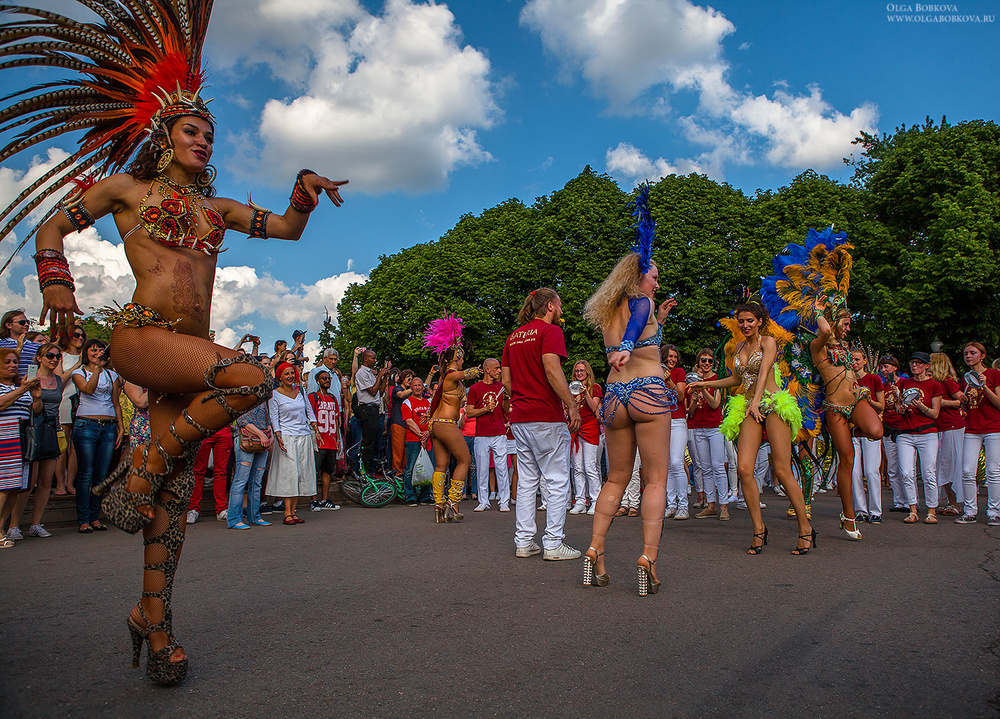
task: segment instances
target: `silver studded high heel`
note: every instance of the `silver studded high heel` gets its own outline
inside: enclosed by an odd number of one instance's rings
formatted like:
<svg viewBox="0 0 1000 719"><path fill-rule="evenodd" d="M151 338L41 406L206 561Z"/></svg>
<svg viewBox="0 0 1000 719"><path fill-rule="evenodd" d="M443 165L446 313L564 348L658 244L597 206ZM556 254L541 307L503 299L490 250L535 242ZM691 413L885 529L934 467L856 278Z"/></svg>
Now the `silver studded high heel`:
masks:
<svg viewBox="0 0 1000 719"><path fill-rule="evenodd" d="M646 553L640 556L640 561L645 559L648 565L637 564L638 586L638 590L639 596L645 596L658 593L661 583L653 579L652 570L656 563L656 560L650 560Z"/></svg>
<svg viewBox="0 0 1000 719"><path fill-rule="evenodd" d="M600 574L596 574L596 564L599 558L605 555L603 552L599 553L591 546L584 555L584 563L583 582L584 586L594 586L603 587L608 585L610 578L608 573ZM592 550L594 553L594 558L589 554Z"/></svg>

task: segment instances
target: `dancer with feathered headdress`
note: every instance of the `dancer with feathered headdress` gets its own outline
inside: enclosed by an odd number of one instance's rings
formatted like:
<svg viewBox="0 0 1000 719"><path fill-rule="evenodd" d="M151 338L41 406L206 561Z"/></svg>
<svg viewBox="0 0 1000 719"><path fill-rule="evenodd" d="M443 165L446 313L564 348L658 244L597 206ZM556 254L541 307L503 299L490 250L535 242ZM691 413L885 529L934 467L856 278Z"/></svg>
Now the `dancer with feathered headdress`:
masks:
<svg viewBox="0 0 1000 719"><path fill-rule="evenodd" d="M736 444L738 477L753 525L753 538L747 554L756 555L761 553L768 540L768 530L764 523L759 498L759 489L753 474L756 457L766 429L775 475L795 508L798 525L798 543L792 554L805 555L816 546L816 533L810 524L804 496L792 473L792 444L802 430L802 414L796 397L785 387L779 365L779 348L792 338L771 320L766 309L759 299L750 296L736 306L733 313L735 320L722 323L730 327L735 339L739 338L732 350L730 377L705 382L694 382L689 385L691 392L703 388L732 388L736 391L729 399L720 429L725 437Z"/></svg>
<svg viewBox="0 0 1000 719"><path fill-rule="evenodd" d="M432 481L435 504L435 523L460 522L465 518L458 508L471 462L468 446L458 425L462 400L465 395L463 381L478 379L481 374L480 368L462 369L465 355L462 345L464 321L451 313L430 323L425 332L424 347L435 352L441 372L439 384L427 413L430 433L434 451L435 468ZM453 457L456 462L447 496L445 490L448 467Z"/></svg>
<svg viewBox="0 0 1000 719"><path fill-rule="evenodd" d="M584 316L602 332L610 370L607 380L607 390L600 409L600 418L605 427L609 467L608 481L602 487L596 502L591 543L584 557L584 585L605 586L609 580L603 559L606 535L632 474L637 446L646 484L641 501L643 551L637 562L639 594L657 593L660 585L655 568L665 510L670 438L671 413L677 406L677 393L667 386L660 363L660 347L663 323L676 301L668 298L656 311L653 298L658 287L658 269L652 258L655 227L649 208L649 186L641 185L631 206L634 210L636 239L631 252L624 256L585 305Z"/></svg>
<svg viewBox="0 0 1000 719"><path fill-rule="evenodd" d="M860 435L870 440L880 440L884 431L878 414L868 401L869 391L858 384L852 354L844 342L852 324L847 299L852 261L845 233L834 233L831 227L822 232L811 229L802 244L790 243L773 261L774 273L763 281L762 294L766 305L779 324L797 336L793 348L808 348L809 369L818 374L819 391L804 408L811 415L821 411L838 457L837 483L843 509L839 524L852 540L862 539L855 518L852 496L852 475L854 460L853 425Z"/></svg>
<svg viewBox="0 0 1000 719"><path fill-rule="evenodd" d="M0 6L4 16L29 16L0 26L0 47L6 57L0 69L28 67L62 68L79 75L19 90L3 99L12 103L0 111L1 134L26 126L0 152L0 162L67 131L84 131L79 150L35 181L1 212L0 240L47 198L61 195L61 201L37 228L35 260L43 299L41 319L49 318L53 330L68 334L79 311L69 264L63 252L65 235L91 227L96 219L112 213L122 233L137 286L131 303L103 313L112 324L116 368L126 380L150 389L151 443L125 460L94 492L107 494L103 508L111 521L128 532L144 532L143 596L127 620L137 667L143 642L148 642L146 676L161 684L175 684L184 678L189 663L173 632L171 606L172 584L185 532L184 516L193 484L191 461L202 439L269 397L274 383L259 362L208 340L213 281L225 231L230 228L257 238L299 239L322 191L340 206L339 183L303 169L296 179L288 209L282 215L214 195L215 170L210 164L216 123L202 95L201 53L212 5L211 0L80 0L81 5L98 14L102 23L82 23L64 15L26 7ZM83 176L95 168L100 180Z"/></svg>

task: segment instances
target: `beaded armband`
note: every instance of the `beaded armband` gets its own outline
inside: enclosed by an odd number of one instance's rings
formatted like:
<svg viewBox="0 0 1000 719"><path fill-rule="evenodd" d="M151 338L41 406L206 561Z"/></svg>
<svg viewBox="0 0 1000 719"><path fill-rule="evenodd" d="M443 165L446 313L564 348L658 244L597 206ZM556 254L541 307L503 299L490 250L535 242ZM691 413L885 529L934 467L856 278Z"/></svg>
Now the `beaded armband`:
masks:
<svg viewBox="0 0 1000 719"><path fill-rule="evenodd" d="M622 352L632 352L634 348L635 344L633 341L627 340L623 340L619 346L617 351Z"/></svg>
<svg viewBox="0 0 1000 719"><path fill-rule="evenodd" d="M308 169L304 169L299 172L289 201L292 208L301 213L309 213L313 211L317 204L311 197L306 189L303 178L308 175L312 175L317 174L313 171Z"/></svg>
<svg viewBox="0 0 1000 719"><path fill-rule="evenodd" d="M53 249L40 250L34 257L36 264L40 290L44 291L45 288L52 285L61 284L69 287L71 291L75 291L75 287L68 263L63 253Z"/></svg>
<svg viewBox="0 0 1000 719"><path fill-rule="evenodd" d="M463 379L469 380L478 379L481 373L479 368L471 368L463 371Z"/></svg>
<svg viewBox="0 0 1000 719"><path fill-rule="evenodd" d="M83 196L82 192L75 192L71 196L66 198L58 207L69 220L75 231L80 232L95 224L95 219L82 204Z"/></svg>
<svg viewBox="0 0 1000 719"><path fill-rule="evenodd" d="M268 239L267 232L267 224L271 211L250 203L253 210L250 222L249 237L253 238Z"/></svg>

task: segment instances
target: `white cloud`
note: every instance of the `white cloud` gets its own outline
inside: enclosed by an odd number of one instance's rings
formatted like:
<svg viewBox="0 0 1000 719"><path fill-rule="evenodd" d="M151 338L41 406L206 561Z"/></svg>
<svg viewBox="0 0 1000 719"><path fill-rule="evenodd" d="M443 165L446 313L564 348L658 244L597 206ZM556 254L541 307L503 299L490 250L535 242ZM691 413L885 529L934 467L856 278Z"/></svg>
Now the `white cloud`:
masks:
<svg viewBox="0 0 1000 719"><path fill-rule="evenodd" d="M529 0L521 14L521 22L539 34L545 47L558 58L567 74L579 71L597 95L608 99L617 110L625 109L651 87L665 84L682 87L696 82L700 74L709 73L720 64L721 41L736 29L731 22L714 9L699 7L685 0Z"/></svg>
<svg viewBox="0 0 1000 719"><path fill-rule="evenodd" d="M671 118L692 144L708 148L691 159L652 159L625 142L607 151L608 171L635 180L675 172L700 171L722 180L727 165L758 162L794 169L835 167L852 151L851 142L861 131L877 132L878 109L868 101L845 113L825 101L819 86L811 86L805 94L796 94L779 78L770 97L732 88L727 78L729 66L724 56L722 42L736 27L720 13L687 0L529 0L522 13L522 22L539 34L546 49L558 58L566 72L581 74L597 96L607 99L611 112L627 113L642 109L652 114L669 115L671 94L686 91L698 93L698 111L689 117ZM738 49L751 47L746 41Z"/></svg>
<svg viewBox="0 0 1000 719"><path fill-rule="evenodd" d="M213 24L231 34L214 59L225 69L264 64L278 77L303 89L297 97L269 100L262 111L259 128L260 144L238 162L245 169L272 178L287 177L305 165L351 179L351 188L369 192L400 190L423 192L444 187L452 170L493 159L479 143L477 131L491 127L499 115L487 58L481 51L461 43L461 31L446 5L418 4L409 0L388 0L381 15L371 15L353 0L315 0L291 4L277 0L257 0L237 3L220 3Z"/></svg>

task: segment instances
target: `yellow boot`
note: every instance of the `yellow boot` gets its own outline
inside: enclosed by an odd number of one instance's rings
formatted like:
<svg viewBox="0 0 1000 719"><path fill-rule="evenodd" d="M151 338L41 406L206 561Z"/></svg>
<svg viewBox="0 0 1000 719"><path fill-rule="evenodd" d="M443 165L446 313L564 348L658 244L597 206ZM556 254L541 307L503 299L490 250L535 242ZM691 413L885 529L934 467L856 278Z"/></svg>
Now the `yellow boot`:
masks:
<svg viewBox="0 0 1000 719"><path fill-rule="evenodd" d="M440 523L450 521L450 517L447 511L447 507L444 486L446 478L446 473L442 472L434 472L432 476L432 487L435 504L435 522Z"/></svg>
<svg viewBox="0 0 1000 719"><path fill-rule="evenodd" d="M459 510L459 502L462 496L464 488L464 482L456 481L453 476L449 491L449 500L448 504L451 520L457 522L463 521L464 516Z"/></svg>

